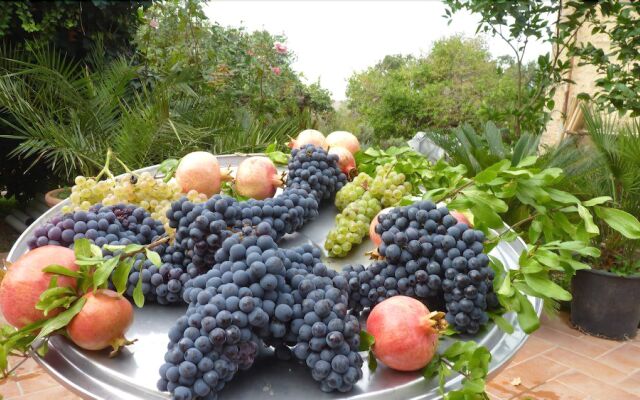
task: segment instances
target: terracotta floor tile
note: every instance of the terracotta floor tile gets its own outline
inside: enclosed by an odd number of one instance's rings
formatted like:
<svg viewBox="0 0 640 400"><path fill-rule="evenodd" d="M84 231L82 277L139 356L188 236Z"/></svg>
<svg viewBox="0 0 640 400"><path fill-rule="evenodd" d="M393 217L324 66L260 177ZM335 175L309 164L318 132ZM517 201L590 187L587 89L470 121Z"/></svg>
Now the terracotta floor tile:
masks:
<svg viewBox="0 0 640 400"><path fill-rule="evenodd" d="M584 334L578 330L573 327L570 320L570 314L562 312L554 316L549 316L545 314L542 315L541 320L542 325L555 329L571 336L578 337L584 336ZM535 336L536 334L532 334Z"/></svg>
<svg viewBox="0 0 640 400"><path fill-rule="evenodd" d="M46 373L43 371L27 375L23 378L19 378L16 380L20 386L24 394L27 394L52 388L57 387L61 387L58 382L57 382Z"/></svg>
<svg viewBox="0 0 640 400"><path fill-rule="evenodd" d="M640 397L621 389L619 384L615 386L595 379L580 372L571 372L554 379L582 393L586 396L590 396L595 400L638 400Z"/></svg>
<svg viewBox="0 0 640 400"><path fill-rule="evenodd" d="M552 381L543 384L522 394L520 398L528 398L536 400L587 400L588 398L584 394L556 381Z"/></svg>
<svg viewBox="0 0 640 400"><path fill-rule="evenodd" d="M609 366L598 361L572 352L562 348L558 348L553 351L545 354L548 359L552 360L597 379L607 382L618 382L626 377L626 376L629 371L624 371Z"/></svg>
<svg viewBox="0 0 640 400"><path fill-rule="evenodd" d="M632 374L624 380L619 383L619 386L625 390L633 393L638 396L640 396L640 370Z"/></svg>
<svg viewBox="0 0 640 400"><path fill-rule="evenodd" d="M17 396L21 395L20 389L17 384L13 379L6 379L0 382L0 395L7 399Z"/></svg>
<svg viewBox="0 0 640 400"><path fill-rule="evenodd" d="M557 346L544 340L540 339L535 336L531 336L520 350L516 354L510 361L510 366L513 366L534 357L542 354L546 352L551 351Z"/></svg>
<svg viewBox="0 0 640 400"><path fill-rule="evenodd" d="M501 379L500 375L486 384L487 391L490 395L495 396L496 399L510 399L520 394L524 393L528 389L522 385L516 386L510 384L508 379Z"/></svg>
<svg viewBox="0 0 640 400"><path fill-rule="evenodd" d="M63 387L61 386L55 387L27 394L17 397L9 399L7 400L41 400L45 399L66 400L81 400L81 398L75 395Z"/></svg>
<svg viewBox="0 0 640 400"><path fill-rule="evenodd" d="M566 366L542 356L538 356L514 366L510 367L505 370L492 381L506 387L510 386L516 388L517 391L525 391L541 384L569 370L569 367ZM516 378L520 378L522 384L516 387L509 383Z"/></svg>
<svg viewBox="0 0 640 400"><path fill-rule="evenodd" d="M577 353L582 354L588 357L596 357L605 353L612 348L594 342L585 337L577 337L569 335L547 326L543 325L535 333L535 337L546 341L551 344L556 344L566 349L569 349Z"/></svg>
<svg viewBox="0 0 640 400"><path fill-rule="evenodd" d="M599 361L615 368L631 371L636 369L640 369L640 348L627 343L622 345L614 350L611 351L602 356L597 358Z"/></svg>

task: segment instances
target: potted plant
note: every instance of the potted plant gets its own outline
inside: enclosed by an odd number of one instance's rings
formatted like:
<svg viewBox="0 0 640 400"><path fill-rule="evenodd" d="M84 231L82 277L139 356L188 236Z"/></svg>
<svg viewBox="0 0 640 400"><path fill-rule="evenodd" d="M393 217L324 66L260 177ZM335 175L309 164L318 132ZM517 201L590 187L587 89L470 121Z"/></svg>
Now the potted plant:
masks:
<svg viewBox="0 0 640 400"><path fill-rule="evenodd" d="M601 256L593 261L592 269L578 271L572 281L571 321L579 329L593 335L619 340L624 340L636 336L640 320L640 224L637 218L640 214L640 125L638 121L622 124L612 117L605 117L584 106L585 125L589 142L583 151L594 162L588 173L574 177L574 184L578 194L590 197L611 198L615 209L596 208L596 218L594 222L600 234L594 238L594 244L601 249Z"/></svg>

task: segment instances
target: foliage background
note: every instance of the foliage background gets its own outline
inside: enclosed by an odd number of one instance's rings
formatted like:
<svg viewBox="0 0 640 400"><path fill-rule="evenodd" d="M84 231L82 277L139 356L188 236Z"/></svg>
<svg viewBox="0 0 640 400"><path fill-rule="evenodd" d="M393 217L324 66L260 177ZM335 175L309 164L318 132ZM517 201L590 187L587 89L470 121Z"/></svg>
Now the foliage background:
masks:
<svg viewBox="0 0 640 400"><path fill-rule="evenodd" d="M442 131L467 123L473 126L479 126L490 120L501 121L507 127L513 127L509 110L517 89L514 62L509 58L492 59L483 41L456 36L435 41L430 53L422 57L397 55L387 56L376 65L351 77L347 88L348 107L371 129L374 143L389 137L411 138L417 131L426 129Z"/></svg>

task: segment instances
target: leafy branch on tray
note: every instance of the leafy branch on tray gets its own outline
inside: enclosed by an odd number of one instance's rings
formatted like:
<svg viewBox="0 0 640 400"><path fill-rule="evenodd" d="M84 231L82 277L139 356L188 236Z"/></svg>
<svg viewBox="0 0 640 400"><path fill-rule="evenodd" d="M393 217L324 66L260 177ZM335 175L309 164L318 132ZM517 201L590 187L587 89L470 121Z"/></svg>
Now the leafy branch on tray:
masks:
<svg viewBox="0 0 640 400"><path fill-rule="evenodd" d="M501 241L509 242L521 238L527 243L518 260L519 268L507 270L498 257L490 257L491 265L495 273L494 286L502 309L488 313L499 328L510 334L515 328L502 315L513 310L521 327L527 334L535 331L540 325L539 318L527 296L543 299L547 311L553 312L558 301L571 301L571 294L550 279L550 273L556 271L572 276L579 270L591 268L585 261L600 256L600 249L589 245L600 232L594 221L594 214L611 228L627 238L640 238L640 223L637 218L621 210L606 206L614 201L606 196L583 200L560 189L563 173L560 168L538 169L536 156L525 157L513 166L510 160L502 160L470 177L465 176L467 170L463 165L453 166L442 160L431 164L421 155L408 148L391 148L387 150L371 149L356 154L360 171L375 171L376 166L395 160L395 167L412 180L414 191L400 205L411 204L418 198L446 203L449 209L471 212L475 228L483 231L487 236L486 250L490 251ZM485 348L469 341L456 343L434 358L424 371L425 378L439 377L442 390L445 377L453 371L466 375L461 390L446 392L446 399L486 398L484 383L490 355ZM514 211L522 217L508 227L503 220ZM374 342L361 340L371 346ZM377 364L369 359L370 366Z"/></svg>
<svg viewBox="0 0 640 400"><path fill-rule="evenodd" d="M74 242L75 263L78 267L77 271L55 264L49 265L41 271L52 274L47 290L41 293L36 309L43 311L45 318L17 329L9 325L0 326L0 379L4 379L17 368L19 364L8 370L8 356L27 357L30 350L35 350L43 357L48 349L48 336L59 333L65 335L64 329L82 309L86 301L84 295L97 290L107 288L110 275L117 292L121 295L126 289L126 284L130 272L138 259L140 268L144 257L157 266L161 265L160 255L151 249L169 241L169 237L165 236L147 245L132 244L124 246L113 246L105 245L102 249L83 238ZM144 306L144 297L142 293L142 273L133 292L134 303L139 307ZM60 277L68 277L75 280L75 287L57 285ZM50 315L52 310L64 310L56 315Z"/></svg>

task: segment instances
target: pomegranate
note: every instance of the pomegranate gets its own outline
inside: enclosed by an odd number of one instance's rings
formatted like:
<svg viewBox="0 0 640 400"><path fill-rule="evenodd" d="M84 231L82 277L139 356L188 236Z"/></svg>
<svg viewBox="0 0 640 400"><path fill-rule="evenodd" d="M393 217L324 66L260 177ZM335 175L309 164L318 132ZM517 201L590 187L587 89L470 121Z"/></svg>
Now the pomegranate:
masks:
<svg viewBox="0 0 640 400"><path fill-rule="evenodd" d="M176 170L175 175L176 180L181 188L182 192L187 193L192 189L209 197L214 194L219 193L222 181L232 180L229 171L221 171L217 158L212 153L201 151L197 151L185 155L181 160Z"/></svg>
<svg viewBox="0 0 640 400"><path fill-rule="evenodd" d="M328 152L330 154L336 154L338 157L338 165L342 172L349 176L352 171L356 169L356 164L355 159L350 151L345 148L341 147L331 147Z"/></svg>
<svg viewBox="0 0 640 400"><path fill-rule="evenodd" d="M0 285L0 310L7 322L15 327L19 328L45 318L43 311L36 309L41 293L47 289L53 275L42 271L45 267L54 264L60 265L74 271L78 270L75 261L75 256L73 250L59 246L48 245L34 249L24 254L14 263L10 265ZM76 279L71 277L57 276L57 285L61 287L76 287ZM47 319L56 315L63 309L54 309L47 314Z"/></svg>
<svg viewBox="0 0 640 400"><path fill-rule="evenodd" d="M114 349L110 355L115 355L120 347L133 343L125 338L124 334L133 321L133 307L123 296L114 291L106 289L100 289L82 296L86 301L81 310L70 322L66 328L69 338L80 347L87 350L100 350L110 346Z"/></svg>
<svg viewBox="0 0 640 400"><path fill-rule="evenodd" d="M296 139L292 139L287 145L291 148L300 148L305 145L310 144L324 148L326 151L327 147L325 136L319 131L311 129L307 129L299 133Z"/></svg>
<svg viewBox="0 0 640 400"><path fill-rule="evenodd" d="M381 236L375 231L376 226L379 222L378 217L387 213L391 210L393 209L393 207L389 207L382 210L375 216L371 222L370 226L369 233L370 238L376 247L378 247L382 242Z"/></svg>
<svg viewBox="0 0 640 400"><path fill-rule="evenodd" d="M469 226L469 227L473 227L472 221L471 223L470 221L471 219L468 211L459 211L451 210L450 213L459 223L463 223Z"/></svg>
<svg viewBox="0 0 640 400"><path fill-rule="evenodd" d="M345 148L353 154L360 150L360 145L358 140L355 135L349 132L345 131L334 131L327 136L326 139L327 146L330 148L337 147L341 147Z"/></svg>
<svg viewBox="0 0 640 400"><path fill-rule="evenodd" d="M269 158L261 156L254 156L243 161L237 168L235 182L235 188L238 194L247 197L255 199L263 199L273 197L278 187L282 187L283 183L274 164Z"/></svg>
<svg viewBox="0 0 640 400"><path fill-rule="evenodd" d="M440 313L430 313L429 309L418 300L405 296L394 296L383 301L374 307L366 322L367 331L374 337L375 341L372 350L377 359L392 369L400 371L414 371L422 368L428 364L435 354L438 343L438 329L436 325L440 322L445 323Z"/></svg>

